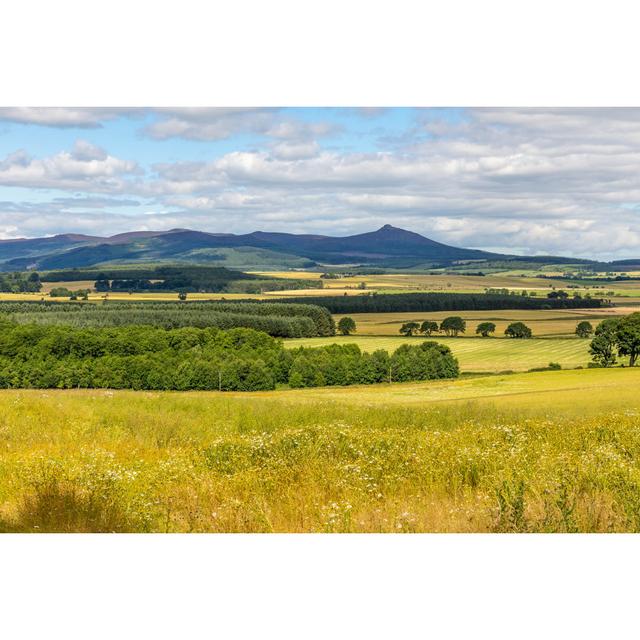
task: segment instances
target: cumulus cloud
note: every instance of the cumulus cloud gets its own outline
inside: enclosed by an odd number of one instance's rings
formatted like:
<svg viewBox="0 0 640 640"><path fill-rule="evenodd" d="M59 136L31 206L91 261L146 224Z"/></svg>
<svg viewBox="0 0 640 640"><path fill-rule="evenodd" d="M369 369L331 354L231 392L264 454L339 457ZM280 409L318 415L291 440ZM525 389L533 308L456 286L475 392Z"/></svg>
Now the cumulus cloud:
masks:
<svg viewBox="0 0 640 640"><path fill-rule="evenodd" d="M386 223L401 225L447 243L495 250L594 256L640 256L640 109L466 109L452 117L440 111L418 110L410 129L387 139L380 150L356 153L323 144L323 138L341 133L335 124L303 121L280 109L159 109L146 112L150 119L145 134L160 141L179 137L210 142L250 133L261 137L253 150L234 150L211 161L165 162L152 165L144 175L134 161L117 158L86 141L78 140L71 150L46 158L35 158L19 150L0 160L0 185L64 189L81 192L82 197L109 196L139 202L145 225L193 226L210 231L249 231L257 228L337 234L364 231ZM141 226L140 217L129 220L129 229ZM86 216L99 226L101 218ZM103 209L118 206L114 201Z"/></svg>
<svg viewBox="0 0 640 640"><path fill-rule="evenodd" d="M135 161L121 159L110 155L104 150L85 141L78 140L71 151L63 151L55 155L43 158L33 158L25 150L19 150L8 155L0 162L0 185L20 187L81 190L86 192L121 193L128 189L126 177L140 174L141 170Z"/></svg>

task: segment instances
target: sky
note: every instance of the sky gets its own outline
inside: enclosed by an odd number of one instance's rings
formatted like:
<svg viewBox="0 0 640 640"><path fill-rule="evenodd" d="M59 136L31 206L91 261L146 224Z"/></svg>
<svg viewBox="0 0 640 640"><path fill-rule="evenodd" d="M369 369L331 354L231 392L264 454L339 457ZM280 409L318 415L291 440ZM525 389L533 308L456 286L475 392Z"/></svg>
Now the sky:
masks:
<svg viewBox="0 0 640 640"><path fill-rule="evenodd" d="M566 255L602 259L640 257L640 109L610 108L62 108L0 108L0 238L38 237L70 232L104 236L128 231L188 228L205 231L243 233L257 230L346 235L374 230L385 224L402 227L447 244L509 253Z"/></svg>

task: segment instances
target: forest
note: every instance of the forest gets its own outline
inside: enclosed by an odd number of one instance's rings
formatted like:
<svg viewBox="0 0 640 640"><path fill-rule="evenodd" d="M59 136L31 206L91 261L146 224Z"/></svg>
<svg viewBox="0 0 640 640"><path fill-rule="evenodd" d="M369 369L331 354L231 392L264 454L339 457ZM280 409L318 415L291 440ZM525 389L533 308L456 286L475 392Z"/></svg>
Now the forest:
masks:
<svg viewBox="0 0 640 640"><path fill-rule="evenodd" d="M292 387L309 387L452 378L459 375L458 363L447 346L425 341L417 346L403 345L392 354L382 349L371 354L361 352L357 345L331 345L314 348L285 349L281 341L253 329L241 328L222 330L215 327L201 329L190 327L170 330L138 326L80 329L61 326L20 325L2 319L0 323L0 388L105 388L120 389L253 391L274 389L277 385L287 384Z"/></svg>
<svg viewBox="0 0 640 640"><path fill-rule="evenodd" d="M279 337L306 337L335 335L335 325L330 313L324 307L308 304L287 304L264 302L225 302L217 301L195 302L104 302L99 304L65 303L44 302L0 302L0 314L22 324L31 323L80 327L101 327L135 325L148 325L170 329L184 327L217 327L223 329L242 327L252 328Z"/></svg>

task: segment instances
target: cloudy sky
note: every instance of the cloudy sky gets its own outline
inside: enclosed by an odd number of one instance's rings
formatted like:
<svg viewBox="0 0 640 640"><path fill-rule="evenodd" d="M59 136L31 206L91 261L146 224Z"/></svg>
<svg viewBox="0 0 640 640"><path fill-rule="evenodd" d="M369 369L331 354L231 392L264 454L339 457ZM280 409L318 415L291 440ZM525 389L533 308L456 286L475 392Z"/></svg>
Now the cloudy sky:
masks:
<svg viewBox="0 0 640 640"><path fill-rule="evenodd" d="M217 232L281 231L346 235L393 224L453 245L521 253L574 255L599 258L640 256L640 109L469 109L219 108L121 109L105 108L0 108L0 238L33 237L70 232L109 235L125 231L184 227Z"/></svg>

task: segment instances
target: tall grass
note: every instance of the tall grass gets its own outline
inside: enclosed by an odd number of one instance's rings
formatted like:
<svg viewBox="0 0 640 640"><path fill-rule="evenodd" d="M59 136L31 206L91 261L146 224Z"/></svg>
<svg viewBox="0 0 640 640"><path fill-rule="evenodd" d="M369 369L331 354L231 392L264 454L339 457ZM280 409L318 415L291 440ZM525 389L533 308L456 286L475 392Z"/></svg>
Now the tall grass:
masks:
<svg viewBox="0 0 640 640"><path fill-rule="evenodd" d="M466 402L403 406L344 405L338 402L283 398L279 396L243 398L201 394L72 391L4 391L0 396L0 530L19 532L411 532L415 531L508 532L640 531L640 415L636 409L588 410L585 415L513 405L506 411L493 402Z"/></svg>

